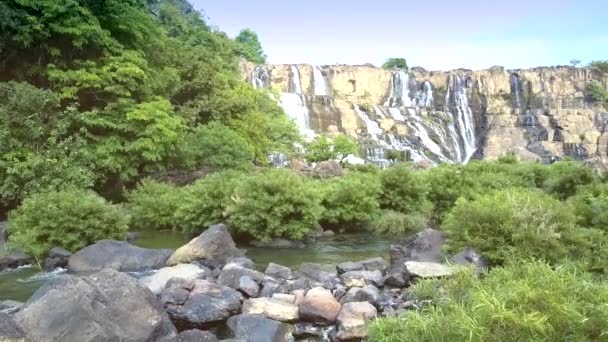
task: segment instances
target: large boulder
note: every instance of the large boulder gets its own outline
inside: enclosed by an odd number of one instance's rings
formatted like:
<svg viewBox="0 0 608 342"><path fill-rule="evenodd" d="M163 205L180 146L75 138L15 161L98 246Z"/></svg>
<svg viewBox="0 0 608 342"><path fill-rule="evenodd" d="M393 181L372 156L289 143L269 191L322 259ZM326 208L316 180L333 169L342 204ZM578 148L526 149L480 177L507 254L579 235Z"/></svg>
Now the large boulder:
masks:
<svg viewBox="0 0 608 342"><path fill-rule="evenodd" d="M238 249L226 227L222 224L218 224L210 227L204 232L197 237L193 239L187 244L176 250L166 262L170 266L182 263L189 263L195 261L200 261L204 263L208 263L214 266L220 266L225 264L228 258L239 257L244 257L244 254Z"/></svg>
<svg viewBox="0 0 608 342"><path fill-rule="evenodd" d="M342 305L352 302L368 302L374 305L378 305L382 297L381 293L375 286L371 285L367 285L362 288L358 287L354 287L348 290L348 292L339 300Z"/></svg>
<svg viewBox="0 0 608 342"><path fill-rule="evenodd" d="M264 274L258 271L243 267L237 264L229 263L223 267L220 274L218 278L218 283L222 285L237 289L241 286L241 277L248 277L254 281L259 284L262 283L265 278Z"/></svg>
<svg viewBox="0 0 608 342"><path fill-rule="evenodd" d="M181 305L171 305L167 306L167 311L173 320L181 327L188 327L197 328L202 327L226 320L229 317L239 312L241 308L241 304L243 297L239 292L232 288L220 285L208 280L197 279L191 282L191 289L185 302ZM185 287L186 291L190 286Z"/></svg>
<svg viewBox="0 0 608 342"><path fill-rule="evenodd" d="M359 339L367 337L367 322L376 318L377 314L376 308L367 302L351 302L343 305L343 306L338 316L337 321L338 330L336 336L340 340L346 340Z"/></svg>
<svg viewBox="0 0 608 342"><path fill-rule="evenodd" d="M321 287L315 287L308 291L299 305L299 311L300 319L311 322L321 324L332 324L335 322L342 305L336 300L330 291Z"/></svg>
<svg viewBox="0 0 608 342"><path fill-rule="evenodd" d="M279 321L287 322L296 321L299 317L298 310L298 306L283 300L274 298L253 298L244 302L242 312L248 314L254 314L261 315L267 318Z"/></svg>
<svg viewBox="0 0 608 342"><path fill-rule="evenodd" d="M231 335L245 342L285 342L292 341L292 335L293 327L289 324L269 319L258 315L246 314L241 314L229 318L227 322L227 326L230 331Z"/></svg>
<svg viewBox="0 0 608 342"><path fill-rule="evenodd" d="M410 275L422 278L426 278L443 277L453 274L454 270L449 266L437 263L430 262L406 261L405 266Z"/></svg>
<svg viewBox="0 0 608 342"><path fill-rule="evenodd" d="M24 254L23 252L17 250L12 252L12 253L3 257L0 257L0 271L4 269L11 268L16 268L22 266L34 264L35 262L34 258Z"/></svg>
<svg viewBox="0 0 608 342"><path fill-rule="evenodd" d="M277 264L270 262L272 263L269 263L264 273L269 276L275 278L285 279L290 280L288 279L293 279L293 275L292 270L288 267Z"/></svg>
<svg viewBox="0 0 608 342"><path fill-rule="evenodd" d="M376 270L374 271L350 271L342 274L340 277L345 286L350 287L362 287L368 284L374 285L380 287L384 285L384 279L381 271Z"/></svg>
<svg viewBox="0 0 608 342"><path fill-rule="evenodd" d="M342 176L344 174L344 170L338 161L332 160L325 161L319 162L316 166L313 171L314 176L320 178L324 179L329 178Z"/></svg>
<svg viewBox="0 0 608 342"><path fill-rule="evenodd" d="M3 300L5 301L0 301L0 312L10 314L17 312L23 305L24 303L11 300Z"/></svg>
<svg viewBox="0 0 608 342"><path fill-rule="evenodd" d="M71 272L95 272L104 269L112 269L124 272L134 272L160 268L164 266L166 261L172 252L171 250L157 249L147 249L135 246L123 241L106 240L102 240L98 242L82 249L70 257L68 264L68 270Z"/></svg>
<svg viewBox="0 0 608 342"><path fill-rule="evenodd" d="M72 255L72 253L60 247L55 247L50 250L46 259L44 263L44 268L47 272L54 270L58 268L63 268L67 267L69 260Z"/></svg>
<svg viewBox="0 0 608 342"><path fill-rule="evenodd" d="M136 280L126 274L109 269L84 277L66 275L53 279L38 290L15 316L15 321L32 341L77 341L81 342L94 341L154 341L174 337L176 333L175 329L152 292L138 284Z"/></svg>
<svg viewBox="0 0 608 342"><path fill-rule="evenodd" d="M173 278L181 278L187 280L192 280L205 276L206 270L194 264L180 264L174 266L162 268L152 275L144 277L138 280L140 283L151 290L154 294L160 294L165 287L168 281Z"/></svg>
<svg viewBox="0 0 608 342"><path fill-rule="evenodd" d="M25 341L25 336L21 328L17 325L12 316L6 313L0 312L0 341L5 342L10 342Z"/></svg>
<svg viewBox="0 0 608 342"><path fill-rule="evenodd" d="M308 278L318 282L323 283L334 280L337 276L336 272L326 270L322 265L314 263L301 263L299 270L300 274Z"/></svg>

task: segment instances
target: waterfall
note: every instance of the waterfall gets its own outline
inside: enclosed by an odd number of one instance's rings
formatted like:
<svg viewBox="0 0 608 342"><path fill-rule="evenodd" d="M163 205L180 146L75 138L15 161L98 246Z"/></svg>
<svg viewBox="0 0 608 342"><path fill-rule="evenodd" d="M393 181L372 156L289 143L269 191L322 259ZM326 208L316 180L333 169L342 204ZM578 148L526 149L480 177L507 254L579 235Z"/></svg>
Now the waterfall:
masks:
<svg viewBox="0 0 608 342"><path fill-rule="evenodd" d="M266 87L270 87L270 81L271 83L270 76L268 70L265 66L256 66L252 72L251 79L252 86L256 89L264 88Z"/></svg>
<svg viewBox="0 0 608 342"><path fill-rule="evenodd" d="M383 134L383 130L379 127L379 124L375 121L371 120L367 114L363 111L360 109L359 105L355 104L354 105L354 109L358 116L365 122L367 130L367 133L373 136L374 137L380 134Z"/></svg>
<svg viewBox="0 0 608 342"><path fill-rule="evenodd" d="M522 108L521 95L521 88L520 79L518 75L514 73L513 72L510 76L510 83L511 91L516 109L520 109Z"/></svg>
<svg viewBox="0 0 608 342"><path fill-rule="evenodd" d="M433 153L442 159L447 161L447 159L443 154L439 145L431 139L426 128L417 120L413 120L412 124L408 122L408 126L409 126L416 131L416 135L421 141L423 145L427 148Z"/></svg>
<svg viewBox="0 0 608 342"><path fill-rule="evenodd" d="M291 65L291 77L290 92L283 92L280 96L280 104L289 118L294 121L300 132L300 133L304 135L306 139L310 140L314 139L315 133L314 131L310 129L309 116L309 110L306 104L306 98L302 93L302 89L300 79L300 74L297 65Z"/></svg>
<svg viewBox="0 0 608 342"><path fill-rule="evenodd" d="M431 83L428 81L424 81L422 85L422 89L417 97L417 106L422 107L432 107L433 103L433 92Z"/></svg>
<svg viewBox="0 0 608 342"><path fill-rule="evenodd" d="M466 164L476 150L476 140L473 114L469 104L466 80L464 76L451 74L449 77L448 84L448 90L446 95L446 99L452 99L456 110L456 114L451 111L452 115L455 116L459 131L464 144L464 157L460 161Z"/></svg>
<svg viewBox="0 0 608 342"><path fill-rule="evenodd" d="M382 118L386 118L386 117L384 113L381 108L376 105L373 105L374 111L376 115Z"/></svg>
<svg viewBox="0 0 608 342"><path fill-rule="evenodd" d="M322 74L321 69L317 66L313 67L314 90L314 95L319 96L328 96L328 92L327 85L325 78Z"/></svg>
<svg viewBox="0 0 608 342"><path fill-rule="evenodd" d="M401 70L394 73L391 78L391 92L389 97L383 106L396 108L403 107L408 107L412 106L411 100L409 96L409 74L406 72Z"/></svg>

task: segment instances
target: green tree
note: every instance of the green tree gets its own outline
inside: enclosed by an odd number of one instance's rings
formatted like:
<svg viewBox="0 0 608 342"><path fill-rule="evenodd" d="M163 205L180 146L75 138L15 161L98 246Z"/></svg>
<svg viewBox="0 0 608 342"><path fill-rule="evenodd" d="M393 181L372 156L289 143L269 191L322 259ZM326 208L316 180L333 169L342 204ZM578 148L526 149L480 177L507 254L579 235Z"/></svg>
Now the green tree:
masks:
<svg viewBox="0 0 608 342"><path fill-rule="evenodd" d="M587 96L594 102L601 104L608 103L608 93L600 83L596 81L592 81L586 85L585 90Z"/></svg>
<svg viewBox="0 0 608 342"><path fill-rule="evenodd" d="M249 61L258 64L262 64L266 63L266 56L263 51L262 47L257 34L252 30L247 28L240 31L239 35L235 39L238 45L237 48L241 56L245 58Z"/></svg>
<svg viewBox="0 0 608 342"><path fill-rule="evenodd" d="M339 160L343 161L348 155L356 155L358 152L358 146L356 141L352 138L342 134L338 134L333 139L333 150Z"/></svg>
<svg viewBox="0 0 608 342"><path fill-rule="evenodd" d="M383 63L382 68L387 69L400 69L407 70L408 68L407 63L405 58L389 58Z"/></svg>
<svg viewBox="0 0 608 342"><path fill-rule="evenodd" d="M597 60L589 63L589 66L593 68L596 68L603 72L608 72L608 60Z"/></svg>
<svg viewBox="0 0 608 342"><path fill-rule="evenodd" d="M330 138L322 134L315 137L315 139L306 146L306 159L310 162L317 162L335 159L343 160L345 158L350 154L357 154L358 150L358 146L355 140L343 134L339 134L332 138Z"/></svg>

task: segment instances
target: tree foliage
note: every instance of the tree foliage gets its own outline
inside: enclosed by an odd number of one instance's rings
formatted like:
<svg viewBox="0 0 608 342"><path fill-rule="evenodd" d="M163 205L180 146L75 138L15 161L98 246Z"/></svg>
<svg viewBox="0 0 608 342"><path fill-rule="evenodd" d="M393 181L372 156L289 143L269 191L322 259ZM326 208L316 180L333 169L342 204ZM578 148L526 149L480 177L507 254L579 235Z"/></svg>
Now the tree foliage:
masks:
<svg viewBox="0 0 608 342"><path fill-rule="evenodd" d="M398 69L407 70L408 66L405 58L389 58L383 63L382 68L387 69Z"/></svg>
<svg viewBox="0 0 608 342"><path fill-rule="evenodd" d="M358 146L355 140L343 134L339 134L332 138L322 134L315 137L315 139L307 145L306 158L309 162L317 162L336 159L341 161L349 155L356 155L358 151Z"/></svg>
<svg viewBox="0 0 608 342"><path fill-rule="evenodd" d="M258 64L262 64L266 63L266 56L263 51L262 47L257 34L252 30L247 28L240 31L239 35L235 39L237 43L237 48L241 56L245 58L249 61Z"/></svg>

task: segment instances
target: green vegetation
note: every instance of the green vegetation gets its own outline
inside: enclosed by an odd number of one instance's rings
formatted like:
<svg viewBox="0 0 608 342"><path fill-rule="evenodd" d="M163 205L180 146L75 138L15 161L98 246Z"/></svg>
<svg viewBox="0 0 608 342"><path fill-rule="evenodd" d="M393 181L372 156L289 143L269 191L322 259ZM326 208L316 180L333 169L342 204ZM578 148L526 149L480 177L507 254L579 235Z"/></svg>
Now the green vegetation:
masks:
<svg viewBox="0 0 608 342"><path fill-rule="evenodd" d="M608 60L596 60L598 61L593 61L589 63L589 66L595 68L596 68L603 72L608 72Z"/></svg>
<svg viewBox="0 0 608 342"><path fill-rule="evenodd" d="M74 252L101 239L124 239L128 228L128 216L119 208L107 202L93 192L83 190L71 189L73 190L54 191L37 194L25 200L19 208L12 212L9 218L9 224L10 240L27 254L33 256L40 262L53 247L62 247L70 251Z"/></svg>
<svg viewBox="0 0 608 342"><path fill-rule="evenodd" d="M179 207L180 203L184 200L185 190L169 184L157 182L149 179L144 179L136 190L129 193L126 207L131 217L131 221L130 228L137 231L154 230L173 230L177 228L177 222L175 221L174 214Z"/></svg>
<svg viewBox="0 0 608 342"><path fill-rule="evenodd" d="M400 69L407 70L408 68L407 63L405 58L388 58L382 66L382 68L387 69Z"/></svg>
<svg viewBox="0 0 608 342"><path fill-rule="evenodd" d="M570 265L555 267L537 261L528 263L518 262L503 268L495 268L483 277L477 277L471 272L464 271L448 279L421 280L414 287L414 295L420 298L431 298L435 304L418 311L409 311L402 317L377 320L370 329L370 341L379 342L408 341L600 341L605 339L608 308L605 303L608 293L608 284L593 279L592 275L581 271Z"/></svg>
<svg viewBox="0 0 608 342"><path fill-rule="evenodd" d="M325 135L318 135L312 142L307 145L306 159L310 162L317 162L335 159L342 160L350 154L357 155L358 149L356 141L345 135L339 134L334 137L330 138Z"/></svg>
<svg viewBox="0 0 608 342"><path fill-rule="evenodd" d="M595 103L603 104L608 103L608 92L600 83L596 81L592 81L586 85L585 91L587 96Z"/></svg>
<svg viewBox="0 0 608 342"><path fill-rule="evenodd" d="M384 210L375 217L371 223L369 228L372 232L392 236L409 236L423 230L423 229L427 227L427 218L423 215L418 213L410 214L405 214L400 212L389 210Z"/></svg>
<svg viewBox="0 0 608 342"><path fill-rule="evenodd" d="M380 200L382 208L392 210L406 214L421 214L426 217L430 211L432 205L427 199L428 187L422 174L414 172L410 164L399 164L386 170L381 174L380 178L382 186L382 194Z"/></svg>
<svg viewBox="0 0 608 342"><path fill-rule="evenodd" d="M258 37L257 33L248 28L242 30L236 38L237 45L237 49L242 57L246 58L249 61L258 64L262 64L266 63L266 56L263 51L261 44Z"/></svg>

